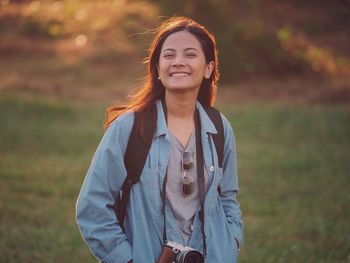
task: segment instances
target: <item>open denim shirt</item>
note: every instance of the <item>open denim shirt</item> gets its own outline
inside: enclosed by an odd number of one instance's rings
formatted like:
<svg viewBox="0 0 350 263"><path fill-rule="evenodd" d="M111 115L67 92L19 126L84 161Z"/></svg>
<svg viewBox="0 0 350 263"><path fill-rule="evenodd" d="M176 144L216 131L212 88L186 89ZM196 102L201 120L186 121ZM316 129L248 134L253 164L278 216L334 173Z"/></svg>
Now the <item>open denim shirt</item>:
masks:
<svg viewBox="0 0 350 263"><path fill-rule="evenodd" d="M106 131L95 153L80 192L77 202L76 219L82 235L95 257L104 262L125 263L132 259L134 263L152 263L156 262L161 253L164 221L162 210L162 201L161 192L169 158L170 145L169 134L161 102L156 102L158 118L155 135L139 182L132 186L130 199L124 224L125 234L118 223L113 207L116 197L120 191L127 174L124 162L124 156L134 119L133 112L126 112L115 120ZM230 124L222 115L225 137L223 167L219 167L215 146L211 134L217 133L215 126L207 115L201 104L197 102L201 123L201 136L204 155L204 164L209 176L213 178L205 197L205 228L207 247L207 254L205 262L210 263L224 262L233 263L237 261L238 250L237 243L241 248L243 241L243 225L240 207L236 197L238 189L237 167L235 143L233 132ZM181 233L170 207L166 201L166 226L167 236L169 240L182 243ZM193 220L193 231L187 245L201 251L202 246L201 224L198 211ZM219 185L221 190L220 195L217 189Z"/></svg>

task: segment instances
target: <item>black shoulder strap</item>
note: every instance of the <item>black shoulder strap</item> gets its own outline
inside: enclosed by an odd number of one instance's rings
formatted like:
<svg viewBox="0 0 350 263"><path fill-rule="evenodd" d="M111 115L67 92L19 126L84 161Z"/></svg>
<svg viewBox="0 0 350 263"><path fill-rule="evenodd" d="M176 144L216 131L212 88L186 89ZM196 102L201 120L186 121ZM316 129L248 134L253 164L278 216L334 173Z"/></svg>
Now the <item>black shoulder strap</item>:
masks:
<svg viewBox="0 0 350 263"><path fill-rule="evenodd" d="M134 122L128 142L126 151L124 157L124 161L127 172L127 176L122 187L122 193L117 198L115 206L115 209L120 226L123 228L123 224L127 209L132 185L138 182L139 180L148 155L150 147L151 147L157 123L157 113L155 105L148 111L139 111L134 113ZM143 136L141 136L140 127L143 129Z"/></svg>
<svg viewBox="0 0 350 263"><path fill-rule="evenodd" d="M219 168L220 166L221 168L223 164L224 146L225 139L224 136L224 129L222 120L220 112L215 108L213 107L206 107L205 110L207 114L211 120L214 124L217 130L217 134L213 134L212 136L215 146L218 157Z"/></svg>

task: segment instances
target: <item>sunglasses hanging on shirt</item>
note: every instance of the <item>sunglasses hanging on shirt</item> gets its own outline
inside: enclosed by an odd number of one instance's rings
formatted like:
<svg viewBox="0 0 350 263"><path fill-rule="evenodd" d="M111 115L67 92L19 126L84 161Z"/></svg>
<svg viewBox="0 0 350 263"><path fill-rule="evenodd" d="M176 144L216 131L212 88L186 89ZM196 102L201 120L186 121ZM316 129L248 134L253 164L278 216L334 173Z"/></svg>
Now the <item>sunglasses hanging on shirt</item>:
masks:
<svg viewBox="0 0 350 263"><path fill-rule="evenodd" d="M183 195L186 196L190 195L193 193L194 189L194 178L188 174L188 171L192 169L194 165L194 162L193 153L186 151L185 150L182 154L182 162L183 182Z"/></svg>

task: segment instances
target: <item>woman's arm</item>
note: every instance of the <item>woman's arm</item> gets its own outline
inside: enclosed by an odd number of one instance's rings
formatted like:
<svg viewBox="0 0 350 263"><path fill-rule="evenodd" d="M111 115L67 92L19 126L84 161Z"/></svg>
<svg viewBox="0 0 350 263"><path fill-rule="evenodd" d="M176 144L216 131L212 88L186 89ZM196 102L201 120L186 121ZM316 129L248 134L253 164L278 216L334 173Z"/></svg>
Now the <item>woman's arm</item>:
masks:
<svg viewBox="0 0 350 263"><path fill-rule="evenodd" d="M98 260L105 262L125 263L132 259L132 248L128 241L126 236L118 223L113 207L115 201L115 197L119 192L126 176L126 170L124 164L123 152L125 151L127 141L130 132L125 131L125 127L133 125L128 123L121 125L117 120L108 128L102 139L95 153L87 173L77 201L76 212L76 218L81 234L92 252Z"/></svg>
<svg viewBox="0 0 350 263"><path fill-rule="evenodd" d="M237 199L238 187L237 164L236 148L234 134L231 126L227 119L223 115L222 117L224 126L225 140L224 148L223 171L223 176L220 183L220 187L221 191L220 196L224 211L228 222L231 228L231 233L236 240L239 249L243 244L243 224L242 215L239 203Z"/></svg>

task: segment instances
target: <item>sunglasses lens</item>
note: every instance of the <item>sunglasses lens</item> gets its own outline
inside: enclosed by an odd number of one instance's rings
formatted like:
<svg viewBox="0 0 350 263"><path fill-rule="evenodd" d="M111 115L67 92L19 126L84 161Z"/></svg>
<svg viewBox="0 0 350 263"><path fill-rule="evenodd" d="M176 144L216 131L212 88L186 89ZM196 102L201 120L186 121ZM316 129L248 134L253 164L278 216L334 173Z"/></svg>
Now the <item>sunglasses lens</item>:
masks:
<svg viewBox="0 0 350 263"><path fill-rule="evenodd" d="M188 171L189 170L193 167L193 157L191 153L186 151L183 154L183 169Z"/></svg>
<svg viewBox="0 0 350 263"><path fill-rule="evenodd" d="M192 193L194 189L194 182L193 178L189 176L185 176L183 180L184 180L183 183L183 193L184 195L188 195L192 194Z"/></svg>
<svg viewBox="0 0 350 263"><path fill-rule="evenodd" d="M192 194L194 190L194 179L186 173L194 166L193 154L187 151L184 151L182 157L182 166L184 174L183 181L183 194L186 196Z"/></svg>

